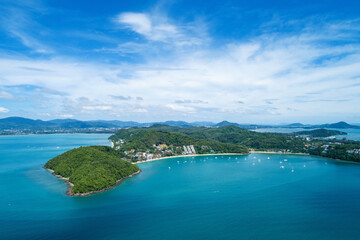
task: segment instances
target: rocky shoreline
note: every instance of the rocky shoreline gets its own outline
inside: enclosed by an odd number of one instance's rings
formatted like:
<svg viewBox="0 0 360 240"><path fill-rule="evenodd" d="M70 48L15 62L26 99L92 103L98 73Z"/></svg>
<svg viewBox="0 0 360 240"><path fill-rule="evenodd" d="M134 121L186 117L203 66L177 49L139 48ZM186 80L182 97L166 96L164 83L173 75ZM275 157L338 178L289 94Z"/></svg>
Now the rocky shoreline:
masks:
<svg viewBox="0 0 360 240"><path fill-rule="evenodd" d="M72 189L74 185L69 181L69 178L66 178L60 175L55 174L55 172L51 169L45 168L45 167L43 168L49 171L56 177L60 179L65 180L66 184L70 187L69 188L66 193L69 196L78 197L89 196L98 193L104 192L112 189L116 187L121 184L121 182L138 174L142 171L140 170L126 177L117 180L115 184L106 188L99 190L83 193L74 193L73 194Z"/></svg>

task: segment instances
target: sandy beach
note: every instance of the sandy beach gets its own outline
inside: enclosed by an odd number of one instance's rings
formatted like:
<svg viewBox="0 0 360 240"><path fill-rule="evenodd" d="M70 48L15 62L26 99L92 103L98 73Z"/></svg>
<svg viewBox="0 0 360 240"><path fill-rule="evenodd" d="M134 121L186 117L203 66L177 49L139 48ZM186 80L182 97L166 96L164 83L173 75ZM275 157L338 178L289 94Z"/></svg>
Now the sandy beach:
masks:
<svg viewBox="0 0 360 240"><path fill-rule="evenodd" d="M156 161L166 159L176 158L187 157L205 156L228 155L247 155L255 153L260 154L274 154L293 155L310 155L306 153L293 153L283 152L265 151L251 151L247 154L248 153L226 153L208 154L197 154L185 155L181 155L165 157L151 159L142 161L134 162L132 163L135 164L147 162Z"/></svg>
<svg viewBox="0 0 360 240"><path fill-rule="evenodd" d="M147 162L156 161L166 159L176 158L187 157L205 156L223 155L249 155L246 153L220 153L216 154L197 154L181 155L165 157L151 159L143 161L133 162L133 164L135 164Z"/></svg>

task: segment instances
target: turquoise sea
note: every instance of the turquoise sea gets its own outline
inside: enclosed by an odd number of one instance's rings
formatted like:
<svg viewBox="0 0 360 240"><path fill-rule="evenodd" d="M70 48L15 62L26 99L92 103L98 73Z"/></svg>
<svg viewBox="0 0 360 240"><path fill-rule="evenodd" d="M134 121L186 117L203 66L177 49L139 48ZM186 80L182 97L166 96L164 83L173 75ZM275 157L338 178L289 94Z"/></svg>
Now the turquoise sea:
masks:
<svg viewBox="0 0 360 240"><path fill-rule="evenodd" d="M310 239L325 240L360 240L360 165L340 162L315 157L294 155L256 154L245 156L209 156L169 159L138 164L143 172L110 191L88 197L78 198L65 196L67 185L42 168L43 164L49 159L67 150L83 145L108 144L107 135L80 134L59 135L0 136L0 239L48 239L55 240L74 239L79 240L104 239L108 240L147 239L196 239L289 240L306 240Z"/></svg>

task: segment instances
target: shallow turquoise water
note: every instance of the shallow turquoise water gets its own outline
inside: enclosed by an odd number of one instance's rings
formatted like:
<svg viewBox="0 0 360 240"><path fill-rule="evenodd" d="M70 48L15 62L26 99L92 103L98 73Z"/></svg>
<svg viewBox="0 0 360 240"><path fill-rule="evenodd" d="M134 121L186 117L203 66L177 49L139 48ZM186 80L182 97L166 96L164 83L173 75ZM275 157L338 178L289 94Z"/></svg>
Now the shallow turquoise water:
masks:
<svg viewBox="0 0 360 240"><path fill-rule="evenodd" d="M108 144L107 135L75 135L64 135L2 136L0 142L0 239L147 239L295 239L318 239L337 240L360 239L360 173L360 165L337 162L315 157L290 155L253 154L248 156L207 156L191 158L177 158L138 164L143 172L110 191L84 198L73 198L65 195L66 185L40 167L49 159L64 151L81 145Z"/></svg>

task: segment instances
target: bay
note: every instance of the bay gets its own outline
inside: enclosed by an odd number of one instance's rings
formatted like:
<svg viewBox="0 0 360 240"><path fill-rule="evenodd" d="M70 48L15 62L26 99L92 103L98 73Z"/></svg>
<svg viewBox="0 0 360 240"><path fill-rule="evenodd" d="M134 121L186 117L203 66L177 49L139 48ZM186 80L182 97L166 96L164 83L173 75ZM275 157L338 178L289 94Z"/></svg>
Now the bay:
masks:
<svg viewBox="0 0 360 240"><path fill-rule="evenodd" d="M245 156L235 155L184 157L141 163L142 173L125 181L115 189L88 197L70 197L65 194L67 187L63 181L56 178L42 167L50 158L75 147L89 145L109 145L108 135L100 134L71 134L59 135L0 136L0 239L147 239L292 239L296 240L305 239L360 239L359 219L360 211L360 165L335 161L311 156L270 154L253 154Z"/></svg>

